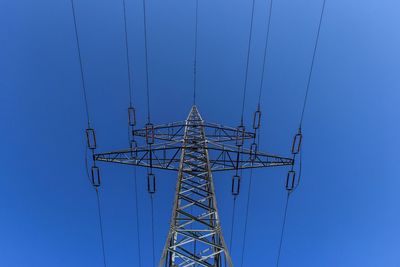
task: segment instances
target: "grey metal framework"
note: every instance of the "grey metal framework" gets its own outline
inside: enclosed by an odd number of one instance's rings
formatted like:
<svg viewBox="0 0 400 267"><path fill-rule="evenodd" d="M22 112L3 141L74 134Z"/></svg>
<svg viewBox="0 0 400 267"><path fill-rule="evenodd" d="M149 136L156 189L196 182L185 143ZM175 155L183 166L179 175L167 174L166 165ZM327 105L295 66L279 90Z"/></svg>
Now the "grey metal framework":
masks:
<svg viewBox="0 0 400 267"><path fill-rule="evenodd" d="M178 171L178 178L174 204L168 237L160 260L159 267L198 266L212 267L233 266L229 252L223 237L217 205L212 174L213 171L235 170L253 168L293 165L293 159L272 155L243 147L244 140L254 140L256 134L244 131L243 127L234 128L205 122L200 115L196 106L193 106L186 120L187 121L155 126L147 124L145 129L134 130L132 135L146 138L147 145L139 147L135 141L130 149L111 152L94 154L94 160L147 167L151 170L155 168ZM164 141L156 145L155 140ZM232 189L236 186L233 180ZM153 182L149 180L149 184Z"/></svg>

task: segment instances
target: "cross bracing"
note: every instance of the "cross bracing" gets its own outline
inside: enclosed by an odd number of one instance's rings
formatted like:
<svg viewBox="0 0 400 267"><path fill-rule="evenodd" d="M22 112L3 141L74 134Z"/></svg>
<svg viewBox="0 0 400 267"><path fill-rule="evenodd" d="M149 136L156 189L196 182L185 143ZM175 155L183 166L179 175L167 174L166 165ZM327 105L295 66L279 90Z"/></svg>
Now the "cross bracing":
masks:
<svg viewBox="0 0 400 267"><path fill-rule="evenodd" d="M170 229L162 257L159 266L222 266L222 263L227 263L232 267L232 263L223 237L219 219L208 154L204 128L200 115L195 107L194 107L189 115L184 132L183 146L181 156L176 195Z"/></svg>

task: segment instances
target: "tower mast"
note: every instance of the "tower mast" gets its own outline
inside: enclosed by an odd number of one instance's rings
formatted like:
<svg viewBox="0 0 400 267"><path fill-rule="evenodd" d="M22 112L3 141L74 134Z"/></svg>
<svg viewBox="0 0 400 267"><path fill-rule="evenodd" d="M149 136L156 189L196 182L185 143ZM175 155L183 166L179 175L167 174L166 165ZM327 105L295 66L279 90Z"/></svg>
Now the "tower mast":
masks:
<svg viewBox="0 0 400 267"><path fill-rule="evenodd" d="M159 267L166 266L214 266L218 267L225 263L230 267L233 265L222 233L219 217L210 164L204 127L204 123L196 107L197 106L193 106L187 119L184 134L183 147L178 175L178 180L170 228L168 236L160 262Z"/></svg>

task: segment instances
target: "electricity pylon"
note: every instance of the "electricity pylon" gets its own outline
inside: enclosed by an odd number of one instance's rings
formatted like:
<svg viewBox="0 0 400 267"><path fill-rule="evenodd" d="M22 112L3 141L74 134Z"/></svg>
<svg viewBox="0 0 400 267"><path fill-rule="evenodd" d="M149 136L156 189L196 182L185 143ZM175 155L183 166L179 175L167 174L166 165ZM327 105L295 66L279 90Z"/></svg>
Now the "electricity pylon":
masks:
<svg viewBox="0 0 400 267"><path fill-rule="evenodd" d="M155 126L147 123L145 129L133 130L133 136L144 137L147 145L139 147L136 141L132 142L130 149L125 150L94 154L94 160L148 167L148 189L150 193L154 193L156 188L153 168L178 171L178 177L175 198L169 232L158 267L198 266L211 267L233 266L227 246L223 238L212 176L212 172L219 171L233 170L237 172L232 178L232 194L238 194L240 187L240 177L237 171L241 169L294 165L293 159L272 155L258 151L256 146L252 145L250 150L243 147L245 140L255 140L255 133L246 132L243 126L236 128L205 122L200 115L196 106L192 106L186 121ZM156 145L155 140L165 141ZM99 181L99 177L93 179Z"/></svg>

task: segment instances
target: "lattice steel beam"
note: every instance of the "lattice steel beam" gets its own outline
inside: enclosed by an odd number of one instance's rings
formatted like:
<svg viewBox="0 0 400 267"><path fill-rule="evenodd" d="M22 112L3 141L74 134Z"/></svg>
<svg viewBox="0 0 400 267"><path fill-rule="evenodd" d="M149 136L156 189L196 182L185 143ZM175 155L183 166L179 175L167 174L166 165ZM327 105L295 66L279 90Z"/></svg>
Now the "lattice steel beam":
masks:
<svg viewBox="0 0 400 267"><path fill-rule="evenodd" d="M179 171L180 165L180 161L182 150L187 146L182 142L175 142L165 143L151 146L151 148L147 147L139 147L135 149L131 149L95 154L93 158L97 161L101 161L140 166L149 168L150 164L154 168L169 170ZM203 143L198 145L202 147L207 147L210 154L209 159L211 171L222 171L239 169L258 168L283 166L292 165L293 161L291 158L282 157L262 152L243 148L239 150L234 146L204 141ZM191 167L187 166L185 170L190 171ZM250 159L252 154L254 154L254 159ZM236 159L239 154L239 160Z"/></svg>

